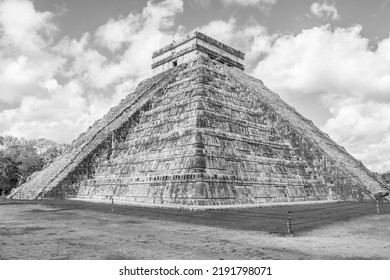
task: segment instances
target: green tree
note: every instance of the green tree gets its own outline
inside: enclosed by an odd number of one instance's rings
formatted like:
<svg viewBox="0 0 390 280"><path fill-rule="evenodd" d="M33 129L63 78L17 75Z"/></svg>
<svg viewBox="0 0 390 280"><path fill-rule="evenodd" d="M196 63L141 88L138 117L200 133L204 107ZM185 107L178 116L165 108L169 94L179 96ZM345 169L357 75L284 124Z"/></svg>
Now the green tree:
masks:
<svg viewBox="0 0 390 280"><path fill-rule="evenodd" d="M4 155L4 154L1 150L0 153L0 195L7 195L13 188L17 187L17 186L19 182L19 174L18 165L13 159L9 157Z"/></svg>
<svg viewBox="0 0 390 280"><path fill-rule="evenodd" d="M57 156L61 154L61 150L57 147L55 146L51 146L45 150L40 156L42 158L44 165L46 165L52 162Z"/></svg>
<svg viewBox="0 0 390 280"><path fill-rule="evenodd" d="M16 187L22 183L33 173L42 169L44 165L49 164L68 147L68 145L62 144L58 144L52 141L43 138L28 140L11 136L0 136L0 194L8 194L12 188Z"/></svg>
<svg viewBox="0 0 390 280"><path fill-rule="evenodd" d="M44 165L44 163L43 159L39 156L35 147L28 141L23 140L25 141L21 141L21 145L19 147L19 152L18 156L16 160L19 164L18 169L19 167L20 174L23 178L24 180L33 173L37 171L41 170Z"/></svg>
<svg viewBox="0 0 390 280"><path fill-rule="evenodd" d="M2 167L1 174L2 178L1 184L2 192L8 194L11 189L16 187L25 181L27 177L31 175L34 172L42 169L44 162L43 158L39 156L37 150L34 146L32 141L25 140L10 136L2 136L0 139L0 145L1 149L0 160Z"/></svg>

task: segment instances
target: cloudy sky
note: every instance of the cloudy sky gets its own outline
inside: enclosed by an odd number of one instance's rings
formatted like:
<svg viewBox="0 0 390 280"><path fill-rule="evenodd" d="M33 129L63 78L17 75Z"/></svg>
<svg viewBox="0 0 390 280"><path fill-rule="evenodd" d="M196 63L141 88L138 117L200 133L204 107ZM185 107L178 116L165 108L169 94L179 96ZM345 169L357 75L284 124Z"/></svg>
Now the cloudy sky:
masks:
<svg viewBox="0 0 390 280"><path fill-rule="evenodd" d="M380 172L390 169L390 0L217 0L187 0L144 1L138 0L0 0L0 135L8 134L28 138L43 137L68 144L136 87L139 81L151 75L151 55L153 51L194 30L199 30L246 53L246 72L261 79L269 87L324 131L372 170Z"/></svg>

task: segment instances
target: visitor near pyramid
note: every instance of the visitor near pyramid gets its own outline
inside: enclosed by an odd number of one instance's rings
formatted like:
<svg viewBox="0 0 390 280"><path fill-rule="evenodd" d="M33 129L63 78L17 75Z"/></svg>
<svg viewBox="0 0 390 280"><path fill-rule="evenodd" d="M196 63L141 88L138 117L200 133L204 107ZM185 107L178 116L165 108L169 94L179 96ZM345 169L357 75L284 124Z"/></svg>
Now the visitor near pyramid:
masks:
<svg viewBox="0 0 390 280"><path fill-rule="evenodd" d="M154 76L141 82L135 90L75 140L69 148L41 171L33 174L26 182L9 195L14 199L46 199L53 198L76 199L107 203L136 204L208 207L219 205L231 206L276 203L353 200L370 200L383 197L389 190L374 174L312 123L265 86L260 80L244 73L244 53L222 43L199 32L195 32L154 52L152 66Z"/></svg>

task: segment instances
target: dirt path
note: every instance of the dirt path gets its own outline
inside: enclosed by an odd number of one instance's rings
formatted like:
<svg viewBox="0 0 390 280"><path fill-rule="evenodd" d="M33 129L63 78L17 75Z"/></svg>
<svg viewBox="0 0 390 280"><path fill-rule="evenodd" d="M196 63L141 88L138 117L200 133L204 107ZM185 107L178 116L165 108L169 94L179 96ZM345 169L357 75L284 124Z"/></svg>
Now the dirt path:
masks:
<svg viewBox="0 0 390 280"><path fill-rule="evenodd" d="M390 259L390 215L371 215L327 226L291 237L276 235L258 231L232 229L157 219L153 216L147 217L114 214L109 211L98 211L52 207L40 204L0 204L0 259Z"/></svg>

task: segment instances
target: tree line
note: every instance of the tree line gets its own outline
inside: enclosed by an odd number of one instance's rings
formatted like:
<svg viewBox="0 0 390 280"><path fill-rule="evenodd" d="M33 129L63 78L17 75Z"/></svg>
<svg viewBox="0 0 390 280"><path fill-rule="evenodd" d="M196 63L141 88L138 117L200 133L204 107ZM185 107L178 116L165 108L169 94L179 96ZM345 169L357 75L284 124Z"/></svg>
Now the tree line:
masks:
<svg viewBox="0 0 390 280"><path fill-rule="evenodd" d="M53 159L62 153L66 149L67 145L63 144L59 144L43 138L30 140L9 136L0 136L0 196L9 194L12 189L17 187L21 184L24 183L31 174L42 169L46 165L53 161Z"/></svg>

